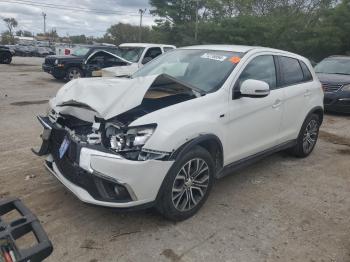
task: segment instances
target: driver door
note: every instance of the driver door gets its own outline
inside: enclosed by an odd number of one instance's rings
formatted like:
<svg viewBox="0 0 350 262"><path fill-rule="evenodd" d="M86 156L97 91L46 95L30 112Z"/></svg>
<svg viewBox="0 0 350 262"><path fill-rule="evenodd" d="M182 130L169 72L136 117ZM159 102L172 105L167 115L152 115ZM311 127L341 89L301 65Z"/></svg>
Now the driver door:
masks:
<svg viewBox="0 0 350 262"><path fill-rule="evenodd" d="M283 108L283 90L277 88L277 72L273 55L260 55L252 58L241 72L239 77L235 84L234 89L239 91L241 83L245 80L252 79L264 81L268 83L270 87L270 94L264 97L241 97L231 98L229 102L229 114L226 131L226 139L227 143L225 163L226 165L253 155L276 146L280 143L280 130Z"/></svg>

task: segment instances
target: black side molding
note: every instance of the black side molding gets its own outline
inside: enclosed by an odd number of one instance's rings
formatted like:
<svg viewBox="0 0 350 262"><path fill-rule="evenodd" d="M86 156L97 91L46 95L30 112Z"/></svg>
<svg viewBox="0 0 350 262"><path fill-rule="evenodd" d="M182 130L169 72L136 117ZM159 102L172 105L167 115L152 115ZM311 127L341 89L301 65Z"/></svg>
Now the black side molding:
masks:
<svg viewBox="0 0 350 262"><path fill-rule="evenodd" d="M225 176L229 175L233 172L239 170L256 162L272 154L292 147L296 145L297 141L296 140L292 140L263 151L259 153L253 155L242 159L225 166L222 170L217 173L216 176L217 178L221 178Z"/></svg>

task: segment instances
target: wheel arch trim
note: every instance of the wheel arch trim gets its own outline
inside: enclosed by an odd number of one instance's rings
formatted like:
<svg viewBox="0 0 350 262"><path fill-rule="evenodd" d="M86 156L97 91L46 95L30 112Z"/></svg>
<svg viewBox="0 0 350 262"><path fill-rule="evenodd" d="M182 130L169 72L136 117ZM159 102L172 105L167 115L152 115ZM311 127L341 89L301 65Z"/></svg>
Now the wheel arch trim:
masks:
<svg viewBox="0 0 350 262"><path fill-rule="evenodd" d="M203 146L202 144L206 142L215 142L221 155L220 159L220 163L219 163L222 168L223 164L223 153L224 155L223 147L222 143L218 136L217 136L213 134L202 134L193 139L186 142L173 152L169 158L171 160L175 160L179 159L180 156L185 154L191 150L194 147L198 145ZM215 158L213 158L214 163L215 162ZM212 154L212 151L208 153ZM207 149L209 151L206 147L203 148Z"/></svg>
<svg viewBox="0 0 350 262"><path fill-rule="evenodd" d="M320 117L320 125L322 124L324 116L324 110L321 106L317 106L317 107L312 108L307 115L304 120L304 122L306 118L307 119L310 115L315 114L319 115Z"/></svg>

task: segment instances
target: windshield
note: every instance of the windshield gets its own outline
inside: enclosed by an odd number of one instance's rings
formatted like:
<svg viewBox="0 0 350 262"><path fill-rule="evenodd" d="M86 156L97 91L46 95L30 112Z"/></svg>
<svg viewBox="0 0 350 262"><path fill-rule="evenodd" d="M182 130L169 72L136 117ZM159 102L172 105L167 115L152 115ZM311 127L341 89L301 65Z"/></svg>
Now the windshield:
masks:
<svg viewBox="0 0 350 262"><path fill-rule="evenodd" d="M339 74L350 75L350 59L338 58L333 58L329 59L326 59L320 62L315 68L316 73L336 74Z"/></svg>
<svg viewBox="0 0 350 262"><path fill-rule="evenodd" d="M144 48L142 47L119 47L118 50L116 50L115 54L131 62L136 63L138 62L143 52Z"/></svg>
<svg viewBox="0 0 350 262"><path fill-rule="evenodd" d="M238 53L226 51L204 50L176 49L176 50L168 52L147 64L139 70L132 76L133 78L151 75L167 74L181 81L197 88L205 92L212 92L220 88L229 75L235 67L244 53Z"/></svg>
<svg viewBox="0 0 350 262"><path fill-rule="evenodd" d="M79 47L75 49L74 49L72 53L73 56L84 56L88 53L89 49L88 47Z"/></svg>

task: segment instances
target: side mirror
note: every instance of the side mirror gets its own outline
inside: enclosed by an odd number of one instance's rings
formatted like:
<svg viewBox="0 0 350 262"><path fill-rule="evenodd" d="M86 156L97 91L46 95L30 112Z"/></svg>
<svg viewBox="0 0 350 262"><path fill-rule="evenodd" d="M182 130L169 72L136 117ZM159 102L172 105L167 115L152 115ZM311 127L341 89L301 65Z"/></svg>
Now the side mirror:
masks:
<svg viewBox="0 0 350 262"><path fill-rule="evenodd" d="M150 57L144 57L142 61L142 64L145 64L151 61L153 59Z"/></svg>
<svg viewBox="0 0 350 262"><path fill-rule="evenodd" d="M240 89L240 93L242 97L265 97L269 95L270 93L270 89L269 84L263 81L258 80L248 79L249 80L245 80L241 85Z"/></svg>

